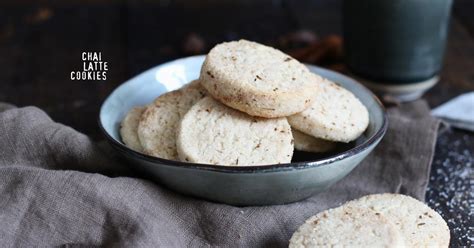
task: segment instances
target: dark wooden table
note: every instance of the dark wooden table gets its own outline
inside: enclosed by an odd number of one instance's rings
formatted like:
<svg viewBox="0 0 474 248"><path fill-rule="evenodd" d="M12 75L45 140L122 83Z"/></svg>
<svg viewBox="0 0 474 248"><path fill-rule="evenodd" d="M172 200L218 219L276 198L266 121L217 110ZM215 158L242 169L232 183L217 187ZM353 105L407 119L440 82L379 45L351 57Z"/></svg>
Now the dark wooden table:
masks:
<svg viewBox="0 0 474 248"><path fill-rule="evenodd" d="M204 52L215 44L227 40L245 38L279 46L279 37L292 31L302 29L312 30L321 37L341 33L340 1L329 0L309 1L275 1L265 0L255 1L245 0L237 4L230 1L132 1L124 2L102 0L98 1L67 1L55 4L36 4L25 1L0 2L0 101L10 102L19 106L34 105L45 110L54 120L73 127L97 139L102 139L96 121L101 103L114 88L132 76L157 64L192 53L196 46L189 37L201 37L204 43L196 47ZM439 134L427 197L428 204L442 213L448 221L452 234L452 246L473 245L473 215L473 172L474 134L454 129L449 129ZM462 93L474 90L474 0L457 0L454 5L449 38L441 81L424 96L430 105L434 107ZM81 56L82 51L101 51L104 60L109 62L107 81L97 82L70 81L71 70L80 70L82 65ZM189 48L187 42L194 44Z"/></svg>

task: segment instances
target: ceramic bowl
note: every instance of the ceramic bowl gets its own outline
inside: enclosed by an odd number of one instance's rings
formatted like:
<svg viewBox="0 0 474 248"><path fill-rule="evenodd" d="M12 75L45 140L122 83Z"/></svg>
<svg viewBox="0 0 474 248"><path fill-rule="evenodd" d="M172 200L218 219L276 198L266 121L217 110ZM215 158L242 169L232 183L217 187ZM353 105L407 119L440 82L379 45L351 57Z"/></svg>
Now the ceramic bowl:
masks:
<svg viewBox="0 0 474 248"><path fill-rule="evenodd" d="M293 163L273 165L240 167L187 163L163 159L146 155L129 149L122 143L119 132L120 122L132 106L146 105L159 95L169 91L177 89L192 80L198 78L201 66L204 60L204 56L195 56L176 60L160 65L148 70L120 85L104 102L100 111L99 124L107 139L116 150L132 163L134 167L146 173L148 177L157 183L184 194L218 202L234 205L259 205L282 204L301 200L326 189L349 173L375 148L385 134L387 127L387 119L383 107L376 97L367 89L352 79L332 71L308 65L311 71L338 83L356 95L367 108L370 114L370 123L364 134L354 142L342 146L333 153L319 154L295 152Z"/></svg>

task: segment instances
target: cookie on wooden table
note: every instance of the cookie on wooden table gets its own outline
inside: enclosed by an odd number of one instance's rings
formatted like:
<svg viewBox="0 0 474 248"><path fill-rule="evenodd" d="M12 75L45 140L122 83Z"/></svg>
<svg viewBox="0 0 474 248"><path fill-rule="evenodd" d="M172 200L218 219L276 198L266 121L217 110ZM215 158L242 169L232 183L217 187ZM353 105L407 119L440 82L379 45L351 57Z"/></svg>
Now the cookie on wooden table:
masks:
<svg viewBox="0 0 474 248"><path fill-rule="evenodd" d="M295 232L291 238L289 248L328 247L403 247L403 238L397 228L389 221L381 215L368 209L353 207L342 206L337 208L324 211L310 218Z"/></svg>
<svg viewBox="0 0 474 248"><path fill-rule="evenodd" d="M371 209L382 215L390 221L399 229L405 241L406 247L448 247L450 239L450 232L447 224L441 216L435 211L422 202L411 197L399 194L376 194L366 196L350 202L346 203L347 206L359 207Z"/></svg>
<svg viewBox="0 0 474 248"><path fill-rule="evenodd" d="M245 40L240 40L218 44L207 55L201 70L200 79L202 84L213 97L226 105L254 116L270 118L288 116L302 111L310 105L316 93L318 82L322 81L321 77L310 72L307 67L283 52L267 46Z"/></svg>
<svg viewBox="0 0 474 248"><path fill-rule="evenodd" d="M358 98L349 91L335 83L326 79L318 84L319 88L310 107L303 111L294 115L288 117L288 121L293 128L314 137L332 141L343 142L349 142L358 138L366 129L369 123L369 116L368 111Z"/></svg>
<svg viewBox="0 0 474 248"><path fill-rule="evenodd" d="M336 148L336 142L334 142L313 137L303 133L293 128L292 127L292 132L294 140L294 146L296 150L309 152L320 153L327 152Z"/></svg>
<svg viewBox="0 0 474 248"><path fill-rule="evenodd" d="M128 112L126 116L123 120L121 124L120 132L122 140L126 146L136 151L140 152L144 151L140 143L137 133L138 125L141 115L146 107L134 107Z"/></svg>
<svg viewBox="0 0 474 248"><path fill-rule="evenodd" d="M181 161L209 164L241 166L265 165L291 162L293 151L293 140L290 126L285 118L278 118L268 119L250 116L244 113L228 107L222 104L210 97L205 97L194 105L186 114L183 118L178 131L177 148Z"/></svg>
<svg viewBox="0 0 474 248"><path fill-rule="evenodd" d="M197 80L192 82L181 89L169 92L162 95L155 99L153 103L148 106L142 115L138 127L138 137L145 153L154 156L167 159L177 160L176 141L176 133L180 120L193 104L205 96L206 93Z"/></svg>

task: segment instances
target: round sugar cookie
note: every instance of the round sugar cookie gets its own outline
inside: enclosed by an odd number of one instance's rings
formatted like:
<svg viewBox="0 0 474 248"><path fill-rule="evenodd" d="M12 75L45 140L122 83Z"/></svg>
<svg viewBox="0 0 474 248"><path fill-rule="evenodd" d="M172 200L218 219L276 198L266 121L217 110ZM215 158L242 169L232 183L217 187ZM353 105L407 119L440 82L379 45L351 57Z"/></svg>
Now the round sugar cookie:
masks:
<svg viewBox="0 0 474 248"><path fill-rule="evenodd" d="M402 247L404 244L402 235L395 226L384 217L369 209L342 206L337 208L326 210L310 218L295 232L291 238L289 248L295 248L326 247Z"/></svg>
<svg viewBox="0 0 474 248"><path fill-rule="evenodd" d="M358 138L365 130L369 123L369 115L365 106L349 91L335 83L326 79L318 84L319 88L310 107L303 111L294 115L288 117L288 121L293 128L314 137L332 141L343 142L349 142Z"/></svg>
<svg viewBox="0 0 474 248"><path fill-rule="evenodd" d="M335 142L325 140L313 137L305 134L293 128L292 127L292 132L294 140L294 146L296 150L309 152L320 153L327 152L334 149L335 148L337 143Z"/></svg>
<svg viewBox="0 0 474 248"><path fill-rule="evenodd" d="M307 67L283 52L267 46L245 40L222 43L214 47L207 56L201 69L200 78L202 85L213 97L226 105L251 115L269 118L288 116L302 111L310 105L316 93L318 82L322 81L321 77L310 72Z"/></svg>
<svg viewBox="0 0 474 248"><path fill-rule="evenodd" d="M122 121L120 131L121 137L126 146L136 151L140 152L144 151L140 143L137 133L138 126L140 118L145 108L146 107L135 107L128 111L126 117Z"/></svg>
<svg viewBox="0 0 474 248"><path fill-rule="evenodd" d="M450 239L450 232L446 222L438 213L423 203L411 197L399 194L372 194L344 204L351 207L357 207L370 209L382 215L390 221L397 227L404 238L407 247L448 247Z"/></svg>
<svg viewBox="0 0 474 248"><path fill-rule="evenodd" d="M180 89L169 92L162 95L155 99L153 103L148 106L142 115L138 127L138 137L145 153L154 156L166 159L177 160L176 141L176 134L180 119L189 109L193 104L205 96L205 90L200 86L198 81L194 81Z"/></svg>
<svg viewBox="0 0 474 248"><path fill-rule="evenodd" d="M210 97L205 97L194 105L186 114L182 119L178 133L177 146L180 159L188 162L233 166L267 165L291 162L293 151L293 140L291 132L291 128L285 118L278 118L268 119L250 116L246 114L228 107L222 104Z"/></svg>

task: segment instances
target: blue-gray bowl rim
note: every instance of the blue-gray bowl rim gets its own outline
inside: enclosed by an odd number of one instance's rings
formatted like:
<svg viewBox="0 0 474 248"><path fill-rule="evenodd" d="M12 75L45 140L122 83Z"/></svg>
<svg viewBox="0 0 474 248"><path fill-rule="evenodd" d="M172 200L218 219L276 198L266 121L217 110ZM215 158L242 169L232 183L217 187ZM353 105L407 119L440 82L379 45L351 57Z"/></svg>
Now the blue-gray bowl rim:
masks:
<svg viewBox="0 0 474 248"><path fill-rule="evenodd" d="M386 132L388 127L388 120L385 108L376 95L363 85L357 81L340 73L324 68L318 67L318 69L327 71L338 75L357 84L371 95L374 100L382 111L383 121L381 128L374 134L362 143L354 147L323 159L308 161L280 164L249 166L225 166L209 164L202 164L170 160L152 156L141 153L129 148L114 138L107 132L103 126L99 114L98 121L99 127L106 138L114 147L124 152L143 160L160 165L180 167L184 169L196 169L219 172L226 173L270 173L295 170L313 168L331 164L336 161L342 160L362 152L378 141L382 139ZM102 104L100 109L102 112L102 107L113 92L107 96L107 97ZM122 85L121 83L114 91ZM310 65L316 67L318 66Z"/></svg>

